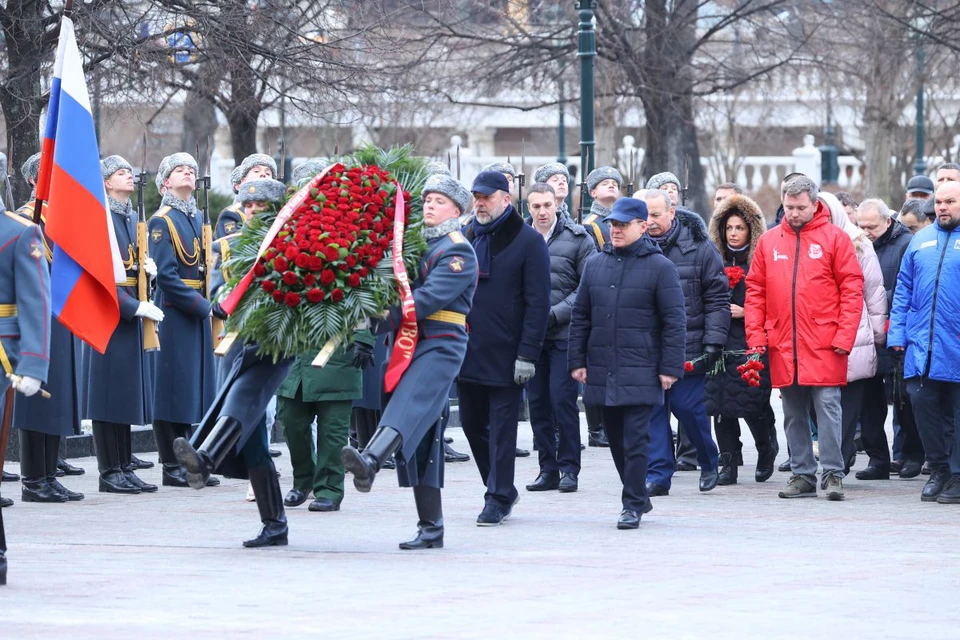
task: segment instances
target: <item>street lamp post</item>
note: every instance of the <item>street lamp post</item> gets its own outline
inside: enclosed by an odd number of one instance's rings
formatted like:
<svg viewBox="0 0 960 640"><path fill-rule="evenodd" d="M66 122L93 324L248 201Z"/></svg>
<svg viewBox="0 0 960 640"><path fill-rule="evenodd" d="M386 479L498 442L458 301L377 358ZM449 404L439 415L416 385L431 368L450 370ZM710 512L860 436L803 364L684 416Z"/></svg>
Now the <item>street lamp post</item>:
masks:
<svg viewBox="0 0 960 640"><path fill-rule="evenodd" d="M914 175L926 175L927 165L925 158L924 102L924 77L925 51L921 42L918 47L916 54L918 76L919 78L919 85L916 97L916 150L914 166Z"/></svg>
<svg viewBox="0 0 960 640"><path fill-rule="evenodd" d="M576 7L579 15L578 56L580 60L581 106L581 181L581 200L584 209L589 209L591 203L589 193L584 193L586 177L594 167L595 142L594 137L594 88L593 63L596 56L596 35L593 23L596 0L577 0Z"/></svg>

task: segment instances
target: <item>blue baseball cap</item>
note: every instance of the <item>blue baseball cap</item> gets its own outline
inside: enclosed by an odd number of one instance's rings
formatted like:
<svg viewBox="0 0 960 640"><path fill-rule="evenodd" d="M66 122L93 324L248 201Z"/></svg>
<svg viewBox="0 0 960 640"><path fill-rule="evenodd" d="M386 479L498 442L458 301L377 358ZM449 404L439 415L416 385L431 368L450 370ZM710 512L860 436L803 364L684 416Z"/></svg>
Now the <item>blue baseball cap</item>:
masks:
<svg viewBox="0 0 960 640"><path fill-rule="evenodd" d="M477 175L471 188L471 193L479 193L488 196L498 191L510 192L510 186L505 176L497 171L484 171Z"/></svg>
<svg viewBox="0 0 960 640"><path fill-rule="evenodd" d="M613 205L611 214L605 217L605 221L615 221L623 223L628 223L636 219L640 219L646 221L648 217L648 211L645 201L629 197L625 197L617 200Z"/></svg>

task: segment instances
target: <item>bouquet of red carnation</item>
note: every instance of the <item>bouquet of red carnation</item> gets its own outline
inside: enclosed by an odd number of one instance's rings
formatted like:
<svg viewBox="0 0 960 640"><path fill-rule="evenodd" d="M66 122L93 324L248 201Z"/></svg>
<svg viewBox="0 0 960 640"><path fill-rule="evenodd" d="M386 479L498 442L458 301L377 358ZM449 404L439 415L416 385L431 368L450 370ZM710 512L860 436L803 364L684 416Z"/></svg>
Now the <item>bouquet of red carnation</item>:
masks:
<svg viewBox="0 0 960 640"><path fill-rule="evenodd" d="M262 353L278 358L318 350L332 341L350 340L354 327L365 319L378 316L401 300L391 259L397 201L404 204L403 261L408 271L414 273L425 245L419 232L422 221L421 207L412 205L427 177L423 161L412 156L412 148L406 147L387 152L369 147L326 168L286 202L279 222L275 211L261 213L244 226L240 242L226 268L230 273L245 277L233 277L228 284L228 291L240 284L246 288L227 321L227 330L236 331L245 342L257 342ZM277 224L271 241L267 232ZM404 189L402 199L397 200L398 190Z"/></svg>
<svg viewBox="0 0 960 640"><path fill-rule="evenodd" d="M724 270L731 289L735 288L737 284L743 280L745 276L744 270L738 266L727 266Z"/></svg>
<svg viewBox="0 0 960 640"><path fill-rule="evenodd" d="M761 353L754 351L748 355L748 357L745 363L737 367L738 372L741 374L741 378L751 387L761 387L761 377L760 372L764 370L765 366L761 360Z"/></svg>

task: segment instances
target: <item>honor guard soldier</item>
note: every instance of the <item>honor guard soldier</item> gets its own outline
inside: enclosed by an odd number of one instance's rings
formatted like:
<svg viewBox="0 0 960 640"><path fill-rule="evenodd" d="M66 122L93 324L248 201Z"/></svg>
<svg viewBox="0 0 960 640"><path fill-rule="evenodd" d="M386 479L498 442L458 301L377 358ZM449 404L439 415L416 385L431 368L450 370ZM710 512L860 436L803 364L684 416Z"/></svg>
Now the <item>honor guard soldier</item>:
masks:
<svg viewBox="0 0 960 640"><path fill-rule="evenodd" d="M586 185L592 199L590 214L582 220L584 228L588 230L595 241L598 251L602 252L605 246L610 243L610 230L606 219L611 213L613 205L620 196L620 191L623 179L619 171L609 166L595 168L586 178ZM592 447L609 447L609 442L602 421L601 407L596 405L585 405L585 413L588 425L588 445Z"/></svg>
<svg viewBox="0 0 960 640"><path fill-rule="evenodd" d="M255 153L246 157L241 164L231 175L231 179L235 192L239 193L239 186L251 180L272 179L277 173L277 167L274 159L265 154ZM218 239L239 231L243 221L243 206L238 196L233 204L224 209L218 218L214 238Z"/></svg>
<svg viewBox="0 0 960 640"><path fill-rule="evenodd" d="M152 419L152 395L145 363L143 318L158 322L164 319L164 313L152 302L138 300L138 275L141 268L151 277L157 274L155 262L148 257L140 264L141 247L137 243L137 216L130 199L135 187L132 166L122 157L114 155L101 160L101 169L118 247L126 273L126 281L117 287L120 313L120 320L104 353L89 349L86 354L85 417L91 420L99 472L99 492L133 494L158 491L156 486L144 482L135 475L130 453L131 425L151 424Z"/></svg>
<svg viewBox="0 0 960 640"><path fill-rule="evenodd" d="M269 358L260 358L257 344L237 345L230 349L221 367L225 375L215 399L192 439L177 439L175 446L176 457L186 467L189 484L198 490L206 486L211 473L216 471L233 478L249 478L263 526L258 536L242 544L247 547L278 546L287 544L288 531L279 482L268 446L269 438L265 414L266 406L289 371L292 358L275 363ZM278 206L287 187L280 182L269 178L246 182L238 195L244 207L244 221L272 204ZM230 276L225 267L230 258L230 247L239 242L239 233L219 240L214 246L219 254L211 280L211 300L215 300ZM214 316L224 320L228 317L215 301L212 306Z"/></svg>
<svg viewBox="0 0 960 640"><path fill-rule="evenodd" d="M502 173L509 183L511 194L513 191L517 177L517 173L513 165L508 162L494 162L483 168L482 171L494 171Z"/></svg>
<svg viewBox="0 0 960 640"><path fill-rule="evenodd" d="M302 187L306 180L313 177L319 173L329 165L329 161L324 158L317 160L309 160L303 163L293 170L291 178L292 184L298 188Z"/></svg>
<svg viewBox="0 0 960 640"><path fill-rule="evenodd" d="M14 424L20 431L22 490L22 500L30 502L61 502L83 500L83 493L69 491L57 480L61 439L79 433L80 427L78 376L80 369L79 349L72 333L52 315L52 308L48 307L51 321L51 360L48 373L48 387L51 399L38 397L18 398L14 408ZM33 189L30 201L18 210L18 214L32 221L34 216L35 189L39 171L40 153L30 156L21 169L21 175ZM48 271L53 256L54 246L43 234L47 207L45 202L41 214L40 231L42 238L42 247ZM66 465L73 475L84 470Z"/></svg>
<svg viewBox="0 0 960 640"><path fill-rule="evenodd" d="M551 162L537 168L534 173L534 182L544 182L551 185L554 189L557 199L557 216L570 215L569 209L566 201L569 191L569 185L571 178L570 174L566 166L558 162Z"/></svg>
<svg viewBox="0 0 960 640"><path fill-rule="evenodd" d="M42 236L38 227L31 222L4 210L0 215L0 362L4 374L0 380L0 405L4 423L8 420L13 407L5 406L5 394L11 384L26 398L37 394L43 381L47 381L51 338L49 316L51 306L49 274L45 262ZM6 584L7 563L5 557L6 543L0 515L0 585ZM42 467L22 466L23 472L38 474L31 477L31 491L46 483L46 476ZM41 492L54 492L44 487Z"/></svg>
<svg viewBox="0 0 960 640"><path fill-rule="evenodd" d="M376 475L395 452L400 486L413 486L419 520L417 537L400 545L401 549L442 548L444 531L441 500L444 458L441 414L447 402L450 388L459 371L467 350L466 315L470 312L477 283L477 259L473 248L460 231L459 216L470 210L471 196L462 184L448 175L436 174L428 179L422 191L424 215L423 235L428 244L412 286L419 336L411 361L386 405L377 430L362 453L349 446L342 449L345 469L353 474L356 488L363 493L369 491ZM400 307L393 307L387 320L377 323L377 333L397 332L401 321Z"/></svg>
<svg viewBox="0 0 960 640"><path fill-rule="evenodd" d="M164 194L159 211L148 221L148 237L150 255L157 267L157 285L156 304L164 312L164 320L159 327L160 350L156 359L156 376L153 400L153 425L163 469L162 482L163 486L188 487L185 470L177 463L173 448L174 439L187 436L190 426L199 422L214 399L215 390L210 301L203 295L206 289L202 240L202 221L193 196L196 185L197 163L188 153L176 153L161 162L157 178L162 184Z"/></svg>

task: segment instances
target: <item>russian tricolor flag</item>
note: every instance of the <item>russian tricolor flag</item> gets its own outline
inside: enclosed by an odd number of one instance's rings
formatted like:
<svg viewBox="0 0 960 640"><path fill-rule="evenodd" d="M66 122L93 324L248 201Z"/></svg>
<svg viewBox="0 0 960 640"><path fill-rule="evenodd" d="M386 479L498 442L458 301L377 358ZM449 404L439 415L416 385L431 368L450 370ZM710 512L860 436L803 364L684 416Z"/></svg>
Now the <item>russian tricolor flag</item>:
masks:
<svg viewBox="0 0 960 640"><path fill-rule="evenodd" d="M100 165L99 152L82 63L71 18L65 16L62 20L53 82L48 109L37 188L37 198L48 202L45 232L55 245L51 269L51 295L54 314L75 335L103 354L119 321L119 311L116 283L124 281L125 273L116 245L116 237L109 211Z"/></svg>

